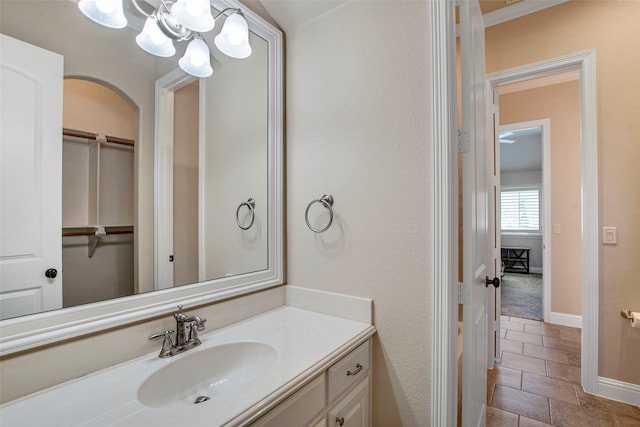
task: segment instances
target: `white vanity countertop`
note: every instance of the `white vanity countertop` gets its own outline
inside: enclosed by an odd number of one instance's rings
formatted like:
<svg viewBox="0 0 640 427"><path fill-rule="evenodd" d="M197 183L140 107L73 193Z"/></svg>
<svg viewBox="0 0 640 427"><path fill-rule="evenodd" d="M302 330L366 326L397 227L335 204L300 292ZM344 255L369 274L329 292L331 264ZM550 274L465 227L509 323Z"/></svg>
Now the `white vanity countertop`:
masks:
<svg viewBox="0 0 640 427"><path fill-rule="evenodd" d="M157 352L111 368L62 384L5 404L0 407L2 427L30 426L154 426L187 425L191 427L204 426L208 427L242 425L264 413L280 399L293 392L305 382L345 355L375 332L375 328L370 324L289 306L284 306L275 310L202 336L202 346L164 360L159 358ZM253 341L270 345L277 353L265 379L251 385L234 390L197 405L185 400L172 402L156 409L146 406L138 400L138 390L146 378L165 366L197 352L220 345L241 341ZM167 389L175 384L166 384Z"/></svg>

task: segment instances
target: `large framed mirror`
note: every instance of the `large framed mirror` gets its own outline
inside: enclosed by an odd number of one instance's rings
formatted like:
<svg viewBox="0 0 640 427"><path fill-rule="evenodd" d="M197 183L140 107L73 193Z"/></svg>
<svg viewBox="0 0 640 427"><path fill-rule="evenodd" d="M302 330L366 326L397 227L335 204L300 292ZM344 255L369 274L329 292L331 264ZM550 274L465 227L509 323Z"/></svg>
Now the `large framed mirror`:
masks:
<svg viewBox="0 0 640 427"><path fill-rule="evenodd" d="M214 40L227 16L223 12L215 29L201 35L211 51L212 77L196 78L178 69L178 61L189 43L175 43L176 55L165 59L153 56L136 46L136 37L146 22L139 9L153 11L160 2L155 0L123 0L128 26L117 30L100 26L83 16L74 0L44 1L3 0L0 4L0 32L5 36L57 55L63 63L63 117L57 142L61 148L58 171L50 181L60 181L59 192L48 191L55 200L21 205L37 218L53 218L52 246L59 248L58 262L41 265L33 276L44 277L42 291L28 281L21 289L13 286L27 275L10 270L26 256L17 255L8 239L21 242L19 250L29 251L27 235L34 240L33 247L40 248L44 233L30 233L16 221L21 215L3 213L0 262L3 286L0 290L0 354L6 354L169 312L179 305L204 304L283 283L282 86L282 33L243 5L233 0L211 0L213 16L229 8L240 9L247 21L252 52L247 59L231 58L216 50ZM2 194L12 192L22 176L18 172L3 177ZM3 81L3 107L11 95ZM38 248L29 252L39 259ZM3 61L3 79L8 75ZM33 165L42 160L35 154Z"/></svg>

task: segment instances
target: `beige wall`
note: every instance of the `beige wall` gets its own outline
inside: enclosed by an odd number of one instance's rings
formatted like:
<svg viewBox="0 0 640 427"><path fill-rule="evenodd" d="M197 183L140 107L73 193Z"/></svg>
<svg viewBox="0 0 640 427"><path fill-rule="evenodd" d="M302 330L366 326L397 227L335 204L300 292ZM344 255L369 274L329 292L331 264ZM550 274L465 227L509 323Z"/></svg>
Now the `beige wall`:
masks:
<svg viewBox="0 0 640 427"><path fill-rule="evenodd" d="M561 224L561 234L551 234L551 269L544 272L551 275L551 312L581 316L582 276L581 204L580 103L579 81L573 81L565 83L500 95L499 104L501 125L550 118L550 174L551 194L544 197L551 202L551 224L544 224L546 231L551 232L553 224Z"/></svg>
<svg viewBox="0 0 640 427"><path fill-rule="evenodd" d="M640 3L633 1L572 1L523 18L487 29L486 34L487 73L589 49L595 49L596 57L598 152L598 197L600 226L614 226L618 228L619 243L614 246L600 246L599 285L599 376L640 385L640 366L637 362L637 356L640 352L640 330L631 328L619 315L621 308L640 310L639 262L640 244L640 222L637 215L640 210L640 194L638 190L640 149L638 138L640 134L640 87L637 80L640 75L640 57L637 53L640 34L637 18L640 14Z"/></svg>
<svg viewBox="0 0 640 427"><path fill-rule="evenodd" d="M373 351L373 426L426 426L430 424L431 306L431 205L429 51L428 6L426 2L355 2L346 3L296 28L285 28L287 36L287 230L288 282L300 286L374 298L376 334ZM304 214L308 203L324 194L331 193L335 200L333 226L323 234L314 234L305 223ZM318 208L309 218L313 224L322 213Z"/></svg>
<svg viewBox="0 0 640 427"><path fill-rule="evenodd" d="M204 155L204 212L206 220L203 247L204 252L205 278L218 278L246 272L265 270L268 266L268 229L269 219L267 215L268 189L268 82L268 45L263 39L251 34L252 55L242 61L219 54L213 77L202 81L204 88L206 120L204 126L204 134L207 142ZM255 223L247 230L240 229L236 222L236 211L241 202L246 202L250 197L255 200ZM248 227L250 221L247 208L243 207L239 212L241 223Z"/></svg>
<svg viewBox="0 0 640 427"><path fill-rule="evenodd" d="M174 273L173 281L174 285L180 285L198 282L199 273L198 266L198 161L199 139L199 85L197 80L192 83L174 91L174 134L173 157L174 164L173 173L173 251L174 259L173 263Z"/></svg>

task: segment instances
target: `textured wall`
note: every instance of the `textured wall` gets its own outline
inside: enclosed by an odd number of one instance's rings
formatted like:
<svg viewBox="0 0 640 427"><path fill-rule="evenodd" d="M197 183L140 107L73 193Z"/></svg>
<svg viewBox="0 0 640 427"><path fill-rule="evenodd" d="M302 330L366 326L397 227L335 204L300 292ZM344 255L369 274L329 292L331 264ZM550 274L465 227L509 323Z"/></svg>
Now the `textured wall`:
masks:
<svg viewBox="0 0 640 427"><path fill-rule="evenodd" d="M588 49L595 49L596 57L598 152L598 197L600 226L614 226L618 228L619 242L616 246L600 246L599 285L599 375L605 377L640 385L640 366L637 362L637 355L640 351L640 329L631 329L619 314L622 307L640 311L640 297L638 252L640 254L640 222L637 215L640 210L640 193L638 189L640 149L638 138L640 134L640 87L637 82L640 71L640 56L638 52L640 3L633 1L572 1L523 18L491 28L486 31L488 73Z"/></svg>
<svg viewBox="0 0 640 427"><path fill-rule="evenodd" d="M430 212L429 62L427 16L427 4L423 2L365 2L355 1L337 8L297 28L287 28L287 148L288 282L300 286L373 298L375 303L375 323L378 333L374 342L373 393L373 421L375 426L429 426L430 406L430 297L431 293ZM306 227L304 215L307 204L325 193L333 194L335 216L333 226L324 234L315 234ZM323 211L313 208L309 219L317 226L324 225Z"/></svg>

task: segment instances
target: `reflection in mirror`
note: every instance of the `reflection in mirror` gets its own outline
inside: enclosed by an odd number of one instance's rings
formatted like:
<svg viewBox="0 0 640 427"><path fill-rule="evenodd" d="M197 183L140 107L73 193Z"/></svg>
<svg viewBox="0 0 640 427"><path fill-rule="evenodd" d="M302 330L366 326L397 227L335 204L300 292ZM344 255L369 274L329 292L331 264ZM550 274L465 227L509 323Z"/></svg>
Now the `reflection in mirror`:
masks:
<svg viewBox="0 0 640 427"><path fill-rule="evenodd" d="M202 37L211 50L212 77L198 80L179 71L177 59L183 55L186 43L176 43L176 56L162 59L140 49L135 40L145 21L127 0L124 11L130 26L116 31L96 24L81 14L75 1L4 1L0 2L0 28L2 32L2 135L3 165L0 312L3 319L65 307L77 307L65 314L118 312L119 307L140 307L152 300L157 308L176 299L198 295L199 301L215 299L216 290L281 283L280 112L280 33L234 0L212 0L214 15L228 7L241 7L249 23L252 55L244 60L221 55L213 42L222 24ZM55 65L35 65L36 69L58 69L58 75L53 77L51 103L45 107L52 118L47 124L50 139L32 140L28 150L21 151L23 164L41 164L32 160L46 157L49 164L59 165L47 178L38 171L21 171L19 167L5 167L5 141L39 133L29 121L6 127L14 118L7 113L22 99L31 100L28 77L7 71L21 68L4 65L9 44L15 42L19 61L30 52L40 52ZM43 246L58 248L56 254L32 274L17 273L9 268L29 258L40 258ZM3 341L11 327L30 332L29 324L40 320L26 316L23 321L2 321ZM107 306L96 301L177 286L170 292L164 290L151 300L133 297L113 299ZM243 230L237 222L247 220L248 210L237 208L251 197L255 200L252 226ZM5 198L8 194L25 200L9 213ZM25 191L53 196L53 202L26 197ZM35 188L36 183L57 184L58 192ZM60 154L38 153L33 150L58 146ZM32 219L37 228L19 226L22 219ZM37 230L47 227L51 240ZM18 243L9 252L8 238ZM192 291L183 285L197 282ZM15 182L24 184L9 191ZM29 282L20 290L17 283ZM36 277L43 287L35 286Z"/></svg>
<svg viewBox="0 0 640 427"><path fill-rule="evenodd" d="M62 196L62 276L63 306L68 307L134 294L134 196L133 192L135 139L137 135L137 109L124 97L102 84L87 80L68 78L64 80L63 93ZM86 130L101 132L96 134Z"/></svg>
<svg viewBox="0 0 640 427"><path fill-rule="evenodd" d="M268 89L267 50L265 40L251 34L250 38L253 49L251 56L241 61L220 56L214 78L198 81L182 76L176 84L173 72L157 81L165 89L162 95L163 103L174 107L161 109L158 146L158 167L156 172L158 205L167 207L163 214L159 209L156 221L156 288L161 289L204 280L263 270L267 268L267 231L262 229L267 213L267 145L264 138L268 133ZM245 229L238 226L236 216L238 205L250 198L254 199L253 224ZM184 233L198 236L197 240L186 241ZM184 198L196 198L189 203ZM167 215L167 211L173 212L173 218Z"/></svg>

